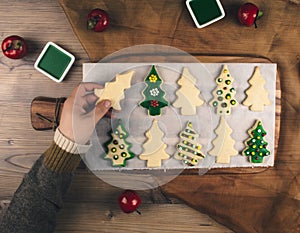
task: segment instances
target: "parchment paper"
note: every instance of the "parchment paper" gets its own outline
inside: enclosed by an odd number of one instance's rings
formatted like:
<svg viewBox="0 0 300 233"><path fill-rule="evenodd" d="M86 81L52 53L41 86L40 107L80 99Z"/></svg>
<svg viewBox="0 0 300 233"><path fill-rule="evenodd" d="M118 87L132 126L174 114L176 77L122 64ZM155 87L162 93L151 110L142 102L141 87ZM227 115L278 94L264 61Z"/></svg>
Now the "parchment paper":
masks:
<svg viewBox="0 0 300 233"><path fill-rule="evenodd" d="M147 169L146 162L139 159L138 156L143 150L142 144L148 139L144 135L149 129L154 118L158 119L158 124L165 134L162 141L168 145L166 152L171 156L169 160L163 161L163 165L159 169L211 168L226 167L265 167L274 165L275 107L276 75L276 64L254 63L227 63L229 71L234 80L232 85L236 90L235 99L238 101L239 105L233 108L231 115L225 117L227 122L233 130L231 136L235 141L235 149L239 151L239 155L231 157L231 164L221 164L215 163L216 157L208 155L212 147L212 141L216 136L214 131L218 125L220 117L209 104L213 97L212 92L216 87L215 79L221 72L224 63L159 63L155 64L135 63L87 63L83 65L83 82L97 82L104 86L106 82L114 81L116 74L134 70L134 74L131 88L125 90L125 97L121 102L122 111L114 113L118 119L122 119L125 127L130 136L126 140L133 144L131 151L136 154L135 158L127 160L127 166L121 169L127 170L138 169ZM182 73L183 67L188 67L190 72L197 80L197 86L200 90L200 97L206 102L201 106L197 107L197 114L194 116L182 116L179 109L174 108L172 105L176 98L175 92L179 87L177 81ZM138 105L143 99L143 91L146 86L144 80L149 72L152 65L156 65L157 71L164 82L162 88L166 93L165 98L169 102L169 106L162 109L162 115L157 117L148 116L147 110ZM179 133L185 128L187 121L191 121L195 130L199 133L198 143L202 144L202 151L206 156L197 166L189 167L183 165L182 161L175 160L173 156L176 150L176 145L180 142ZM115 125L117 121L113 119L102 119L97 126L96 131L92 139L92 146L90 150L84 157L84 161L91 170L117 170L121 168L115 168L111 166L111 162L103 159L105 151L102 145L109 140L109 130ZM247 106L242 105L242 101L246 98L245 91L250 85L248 82L254 71L255 66L259 66L262 74L266 81L265 87L268 91L272 105L266 106L263 112L251 112ZM257 119L261 120L267 133L264 139L268 142L268 150L272 153L268 156L264 157L264 162L259 164L250 163L248 157L242 156L241 152L245 147L244 142L249 138L248 131L253 125Z"/></svg>

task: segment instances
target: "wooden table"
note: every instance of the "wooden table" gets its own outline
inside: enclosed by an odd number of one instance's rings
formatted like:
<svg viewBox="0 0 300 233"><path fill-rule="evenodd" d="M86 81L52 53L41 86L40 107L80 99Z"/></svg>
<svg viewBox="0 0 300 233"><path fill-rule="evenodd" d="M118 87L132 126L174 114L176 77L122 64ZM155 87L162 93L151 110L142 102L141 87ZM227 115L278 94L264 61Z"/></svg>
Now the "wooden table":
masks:
<svg viewBox="0 0 300 233"><path fill-rule="evenodd" d="M52 0L37 1L33 0L17 0L13 1L0 1L0 26L1 30L0 39L12 34L17 34L26 38L29 42L30 54L21 60L11 60L3 56L0 57L0 78L1 82L0 89L1 93L0 106L0 196L1 206L8 202L21 181L23 176L39 156L49 145L54 133L50 131L41 132L33 130L30 123L30 104L33 98L40 95L52 97L67 96L82 78L82 63L89 62L89 58L73 32L63 10L57 2ZM241 2L233 1L223 1L227 18L205 29L199 30L195 29L192 21L189 17L187 11L183 10L178 21L173 34L165 42L191 53L227 55L250 55L260 57L266 57L277 63L281 74L282 97L283 109L279 149L274 170L284 170L284 177L277 177L281 180L285 177L289 177L290 183L283 183L277 187L268 186L264 187L275 193L284 186L286 191L281 195L287 195L299 201L299 188L300 126L299 121L300 85L299 81L300 67L299 63L300 55L300 37L299 14L300 6L291 1L283 0L272 1L272 5L266 1L257 1L260 6L265 9L265 16L259 23L259 29L239 27L235 17L236 6ZM110 186L98 179L86 170L78 170L70 191L66 199L65 207L59 215L57 232L177 232L232 232L229 229L219 224L206 215L199 212L187 206L176 198L164 195L166 192L182 198L187 194L183 192L180 185L184 182L189 182L185 176L179 177L162 189L140 192L144 203L141 216L135 214L125 215L117 208L116 199L121 190ZM57 43L75 55L76 61L64 83L57 84L34 70L33 65L42 48L49 40ZM288 216L282 216L279 220L278 226L284 225L289 233ZM222 212L215 219L236 230L232 223L228 224L222 218ZM291 213L291 219L299 218L299 212ZM266 233L271 228L264 227ZM227 179L234 179L234 174ZM204 175L204 181L209 178ZM252 232L256 232L254 225ZM262 228L257 228L260 233ZM234 28L235 33L231 33Z"/></svg>

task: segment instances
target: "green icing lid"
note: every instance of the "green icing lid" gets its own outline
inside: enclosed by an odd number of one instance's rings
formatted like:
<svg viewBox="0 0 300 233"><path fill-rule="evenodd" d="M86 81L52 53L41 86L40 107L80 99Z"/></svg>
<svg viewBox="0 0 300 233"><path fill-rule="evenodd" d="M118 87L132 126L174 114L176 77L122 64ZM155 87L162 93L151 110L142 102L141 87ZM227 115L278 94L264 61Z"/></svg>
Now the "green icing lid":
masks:
<svg viewBox="0 0 300 233"><path fill-rule="evenodd" d="M51 75L57 79L60 79L63 74L71 61L71 57L55 47L51 45L50 45L45 52L43 56L38 64L38 67Z"/></svg>

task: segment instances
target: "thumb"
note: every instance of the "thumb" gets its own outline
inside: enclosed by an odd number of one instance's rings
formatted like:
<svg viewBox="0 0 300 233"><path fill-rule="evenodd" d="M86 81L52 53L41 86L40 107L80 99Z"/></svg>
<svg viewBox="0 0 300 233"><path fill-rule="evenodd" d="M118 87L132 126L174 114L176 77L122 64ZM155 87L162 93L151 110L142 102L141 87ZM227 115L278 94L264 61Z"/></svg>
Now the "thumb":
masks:
<svg viewBox="0 0 300 233"><path fill-rule="evenodd" d="M110 108L111 106L111 101L109 100L103 100L97 104L95 108L95 117L96 123L105 115Z"/></svg>

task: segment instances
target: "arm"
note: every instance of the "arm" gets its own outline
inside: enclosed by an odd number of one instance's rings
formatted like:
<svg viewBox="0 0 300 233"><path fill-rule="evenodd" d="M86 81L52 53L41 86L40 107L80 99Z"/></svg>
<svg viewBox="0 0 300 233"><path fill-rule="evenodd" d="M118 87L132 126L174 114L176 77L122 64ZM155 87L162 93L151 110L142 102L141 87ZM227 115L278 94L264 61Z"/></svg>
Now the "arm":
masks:
<svg viewBox="0 0 300 233"><path fill-rule="evenodd" d="M100 120L110 107L110 101L102 101L96 107L95 104L98 98L92 94L86 95L85 93L99 87L99 85L93 84L80 84L72 93L70 97L65 102L61 118L61 122L59 127L55 133L53 142L51 145L34 164L28 174L26 174L22 182L14 195L10 205L4 216L0 226L0 233L24 232L37 233L43 232L44 233L53 232L55 228L56 216L57 212L62 208L63 198L67 191L71 182L73 173L79 164L81 159L78 152L83 153L88 150L89 146L85 145L93 131L96 123ZM73 123L78 121L85 125L84 129L76 127ZM77 136L76 132L81 132Z"/></svg>

